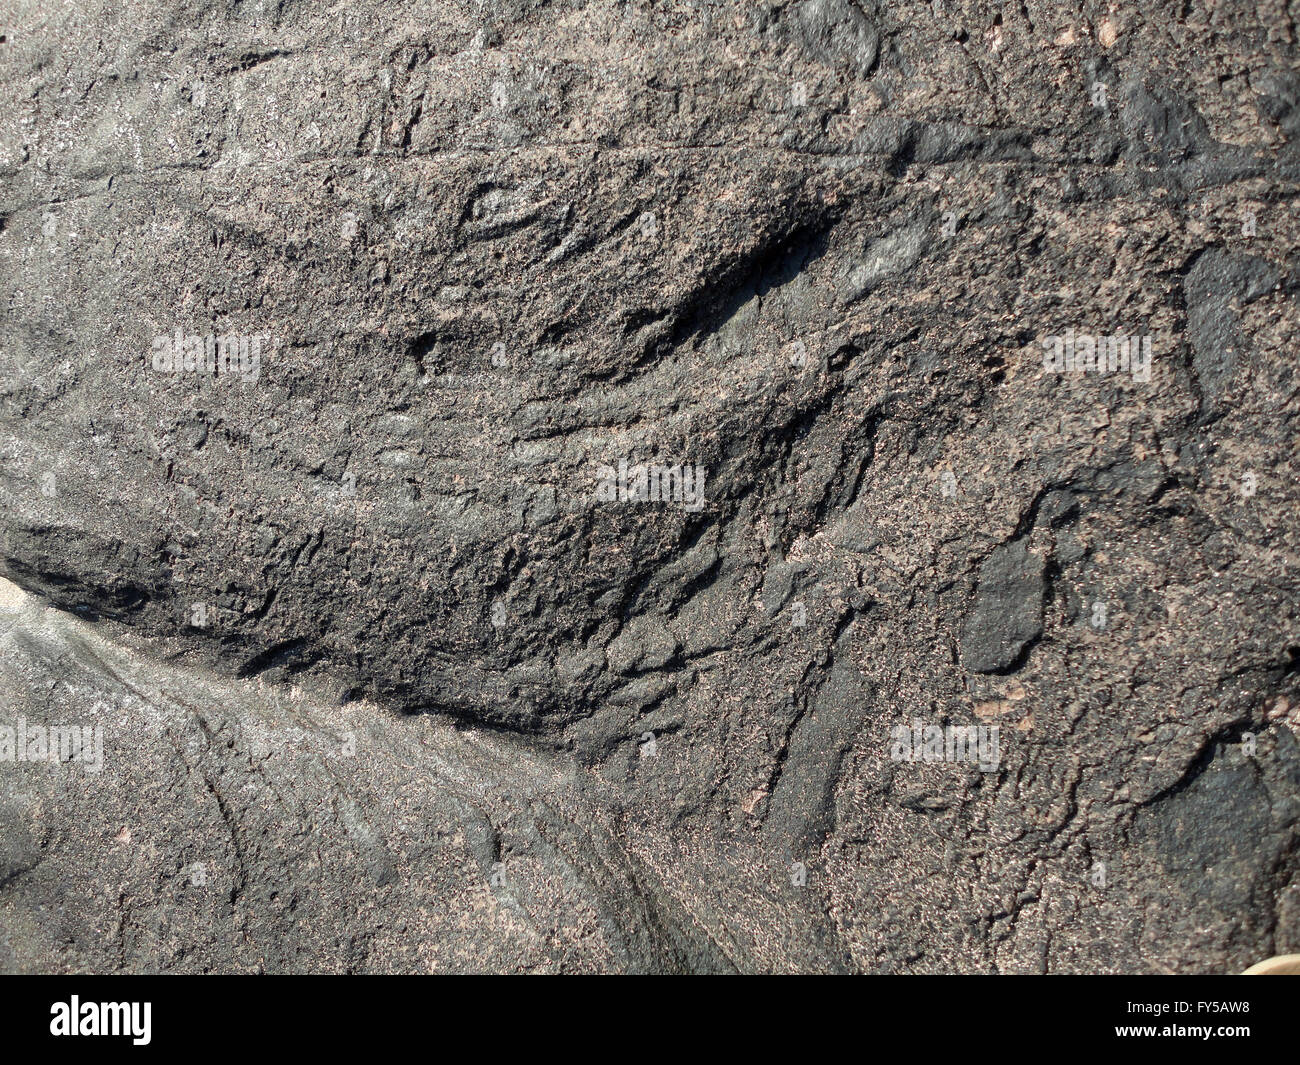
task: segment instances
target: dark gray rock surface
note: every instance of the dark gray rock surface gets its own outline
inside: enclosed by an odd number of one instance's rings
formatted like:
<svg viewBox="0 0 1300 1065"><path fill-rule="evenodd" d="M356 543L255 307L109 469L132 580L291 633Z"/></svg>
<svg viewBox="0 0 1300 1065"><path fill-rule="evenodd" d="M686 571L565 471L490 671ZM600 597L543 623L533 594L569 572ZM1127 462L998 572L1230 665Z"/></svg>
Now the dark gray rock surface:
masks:
<svg viewBox="0 0 1300 1065"><path fill-rule="evenodd" d="M1191 3L1178 14L1131 5L557 0L265 5L137 0L114 7L25 4L0 19L0 575L0 726L102 725L104 766L0 759L0 969L24 971L514 971L1227 972L1300 946L1297 265L1300 166L1296 18L1282 5ZM996 766L900 757L896 737L949 726L999 729ZM1056 372L1044 358L1100 352L1102 372ZM650 465L666 498L620 499Z"/></svg>
<svg viewBox="0 0 1300 1065"><path fill-rule="evenodd" d="M1025 651L1043 634L1043 603L1046 591L1045 564L1041 557L1030 552L1023 539L1008 542L995 549L980 567L974 605L964 624L962 640L962 659L966 669L981 673L994 673L1008 670L1019 662Z"/></svg>

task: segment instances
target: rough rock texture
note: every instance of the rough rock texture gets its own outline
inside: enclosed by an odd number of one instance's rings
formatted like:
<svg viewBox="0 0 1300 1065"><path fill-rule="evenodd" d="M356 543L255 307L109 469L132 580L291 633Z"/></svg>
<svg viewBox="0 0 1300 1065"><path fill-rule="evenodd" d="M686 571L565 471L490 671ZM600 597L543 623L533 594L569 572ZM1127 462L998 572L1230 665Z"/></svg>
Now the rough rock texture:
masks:
<svg viewBox="0 0 1300 1065"><path fill-rule="evenodd" d="M1300 598L1297 585L1300 103L1296 4L887 3L870 0L571 0L9 3L0 14L0 572L0 722L103 725L104 768L0 760L0 968L24 971L1231 971L1300 946ZM998 766L899 760L891 730L910 725L999 727ZM1064 336L1150 338L1151 372L1056 373L1044 358ZM624 463L703 470L702 500L611 501L605 482ZM243 337L243 362L208 374L184 366L207 335Z"/></svg>

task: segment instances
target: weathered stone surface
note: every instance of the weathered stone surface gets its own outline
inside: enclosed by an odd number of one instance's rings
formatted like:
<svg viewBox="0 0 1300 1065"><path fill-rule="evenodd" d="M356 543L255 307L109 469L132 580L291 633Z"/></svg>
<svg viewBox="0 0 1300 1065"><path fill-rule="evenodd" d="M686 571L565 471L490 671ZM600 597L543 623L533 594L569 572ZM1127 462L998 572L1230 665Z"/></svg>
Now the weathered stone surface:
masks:
<svg viewBox="0 0 1300 1065"><path fill-rule="evenodd" d="M1233 256L1212 248L1199 257L1188 274L1185 291L1188 314L1188 334L1193 353L1192 364L1206 407L1211 408L1231 384L1242 365L1250 367L1248 342L1240 327L1242 308L1276 287L1279 276L1263 259L1253 256Z"/></svg>
<svg viewBox="0 0 1300 1065"><path fill-rule="evenodd" d="M0 761L0 962L6 970L1229 971L1299 946L1295 790L1300 670L1296 315L1300 125L1295 21L1276 5L1190 4L1180 14L1046 2L990 9L950 3L546 0L266 5L135 0L116 7L21 4L0 35L0 574L25 591L0 598L0 726L103 722L104 770ZM998 767L902 759L895 738L949 726L999 728ZM602 471L664 466L664 499L608 498ZM1102 357L1102 372L1057 372L1045 357L1066 356ZM222 373L186 370L211 335Z"/></svg>
<svg viewBox="0 0 1300 1065"><path fill-rule="evenodd" d="M962 639L962 660L967 669L981 673L996 673L1012 667L1043 631L1043 601L1046 593L1045 564L1042 558L1030 552L1025 540L1021 539L999 546L981 566L974 605L965 622Z"/></svg>

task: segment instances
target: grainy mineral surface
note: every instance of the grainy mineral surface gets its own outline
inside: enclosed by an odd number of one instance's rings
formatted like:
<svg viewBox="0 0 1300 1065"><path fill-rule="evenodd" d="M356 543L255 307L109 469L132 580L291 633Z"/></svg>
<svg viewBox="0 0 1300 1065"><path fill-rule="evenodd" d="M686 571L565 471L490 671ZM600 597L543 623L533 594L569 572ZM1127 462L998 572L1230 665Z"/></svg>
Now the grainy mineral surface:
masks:
<svg viewBox="0 0 1300 1065"><path fill-rule="evenodd" d="M1299 315L1300 8L1294 0L1153 3L818 0L366 0L2 2L0 30L0 968L20 972L1231 972L1300 947Z"/></svg>

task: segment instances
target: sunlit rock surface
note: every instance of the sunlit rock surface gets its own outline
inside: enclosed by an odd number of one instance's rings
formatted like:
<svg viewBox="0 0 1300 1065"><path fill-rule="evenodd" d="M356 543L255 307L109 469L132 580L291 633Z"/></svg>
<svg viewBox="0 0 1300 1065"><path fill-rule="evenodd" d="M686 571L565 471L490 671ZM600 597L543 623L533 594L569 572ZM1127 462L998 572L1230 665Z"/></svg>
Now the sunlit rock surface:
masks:
<svg viewBox="0 0 1300 1065"><path fill-rule="evenodd" d="M1229 971L1300 947L1296 367L1300 95L1294 25L1280 7L1240 4L1157 10L804 0L800 2L140 3L10 6L0 38L0 526L1 726L15 730L15 757L0 761L0 966L23 971ZM17 719L38 730L74 725L91 737L91 758L18 760Z"/></svg>

